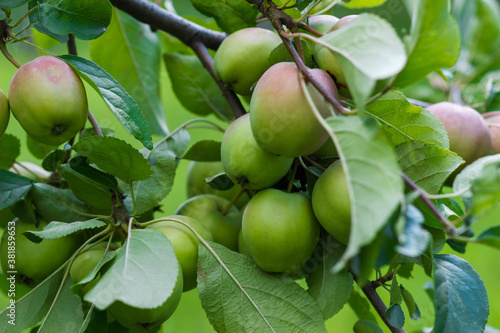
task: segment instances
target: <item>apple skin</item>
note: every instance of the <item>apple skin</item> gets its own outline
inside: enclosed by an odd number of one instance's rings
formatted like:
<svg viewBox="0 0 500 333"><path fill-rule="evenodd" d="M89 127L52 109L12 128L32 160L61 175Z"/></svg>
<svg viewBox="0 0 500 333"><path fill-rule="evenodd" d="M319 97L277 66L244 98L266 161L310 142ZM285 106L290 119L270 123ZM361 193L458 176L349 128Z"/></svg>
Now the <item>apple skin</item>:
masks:
<svg viewBox="0 0 500 333"><path fill-rule="evenodd" d="M222 212L224 208L228 206L229 201L221 197L210 194L206 194L192 197L186 201L177 209L176 214L192 217L198 221L212 233L214 241L234 251L238 250L238 234L241 228L242 215L236 207L232 206L224 216Z"/></svg>
<svg viewBox="0 0 500 333"><path fill-rule="evenodd" d="M5 132L10 118L9 103L7 97L4 92L0 88L0 139Z"/></svg>
<svg viewBox="0 0 500 333"><path fill-rule="evenodd" d="M178 305L182 296L183 288L182 268L179 264L179 273L173 290L171 295L163 304L158 307L150 309L137 308L118 301L115 302L109 306L108 311L116 320L119 324L127 328L134 329L140 329L148 331L152 328L161 324L171 317Z"/></svg>
<svg viewBox="0 0 500 333"><path fill-rule="evenodd" d="M237 31L229 35L220 45L214 57L214 71L216 76L231 87L236 93L243 95L251 95L251 87L272 64L268 59L272 51L281 44L281 40L279 36L270 30L259 28L246 28Z"/></svg>
<svg viewBox="0 0 500 333"><path fill-rule="evenodd" d="M73 282L77 283L84 279L97 265L106 252L107 243L102 242L80 253L74 260L70 269L70 276ZM94 280L86 284L81 290L81 294L84 295L99 281L99 275Z"/></svg>
<svg viewBox="0 0 500 333"><path fill-rule="evenodd" d="M291 158L311 154L327 141L328 135L316 117L308 102L300 84L298 69L294 63L285 62L274 65L266 71L256 85L250 104L250 119L252 131L257 142L261 148L267 152ZM327 73L319 69L311 69L311 74L326 90L336 97L338 96L335 84ZM321 115L326 118L331 115L328 103L311 83L307 83L310 94Z"/></svg>
<svg viewBox="0 0 500 333"><path fill-rule="evenodd" d="M317 16L312 16L309 18L308 25L312 28L321 33L327 33L339 20L340 19L332 15L315 15Z"/></svg>
<svg viewBox="0 0 500 333"><path fill-rule="evenodd" d="M24 129L33 139L48 145L57 146L67 141L73 137L84 127L88 113L88 108L85 88L79 76L63 61L55 57L47 56L41 56L19 68L12 79L9 88L9 100L12 113Z"/></svg>
<svg viewBox="0 0 500 333"><path fill-rule="evenodd" d="M244 246L251 256L262 269L269 272L288 272L293 271L300 267L304 260L310 256L316 247L320 231L320 226L314 215L309 197L302 193L288 193L275 189L267 189L257 193L249 202L243 216L242 235Z"/></svg>
<svg viewBox="0 0 500 333"><path fill-rule="evenodd" d="M312 195L312 206L316 217L325 230L336 239L343 244L347 244L350 236L351 216L351 205L346 178L341 162L338 160L330 165L324 173L318 179L314 187Z"/></svg>
<svg viewBox="0 0 500 333"><path fill-rule="evenodd" d="M41 231L48 223L41 221L38 228L33 224L18 220L15 221L16 253L16 264L17 277L23 276L35 284L41 282L64 263L73 253L77 248L79 244L74 237L68 236L51 240L44 240L37 244L33 243L22 234L27 231ZM1 241L1 261L3 272L10 270L8 266L8 252L9 240L8 240L10 224L8 224Z"/></svg>
<svg viewBox="0 0 500 333"><path fill-rule="evenodd" d="M469 107L447 102L441 102L427 107L427 110L431 112L439 119L446 129L449 138L450 146L450 150L454 152L467 162L461 165L457 171L462 169L469 164L481 157L489 155L491 150L491 146L490 130L486 121L477 111Z"/></svg>
<svg viewBox="0 0 500 333"><path fill-rule="evenodd" d="M250 116L247 114L235 120L227 129L222 139L221 150L222 165L225 173L233 182L243 187L250 189L262 189L272 186L285 176L293 163L293 159L281 156L262 150L257 143L253 135L250 123Z"/></svg>
<svg viewBox="0 0 500 333"><path fill-rule="evenodd" d="M162 221L146 226L146 229L153 229L162 232L168 238L172 245L177 258L182 269L183 277L183 291L187 291L196 287L197 283L198 254L199 240L195 234L187 227L175 221ZM213 235L208 229L197 220L187 216L175 215L166 217L165 219L174 218L182 221L186 223L199 233L202 238L208 241L213 241Z"/></svg>
<svg viewBox="0 0 500 333"><path fill-rule="evenodd" d="M335 54L331 51L324 47L317 44L315 48L313 56L315 61L319 68L329 73L335 77L337 83L343 86L347 86L347 82L344 73L338 60ZM334 31L348 24L352 21L358 17L358 15L349 15L339 19L335 24L329 31Z"/></svg>
<svg viewBox="0 0 500 333"><path fill-rule="evenodd" d="M188 167L187 172L186 191L189 198L202 194L214 194L224 198L230 201L239 191L240 187L237 185L233 186L231 189L223 191L217 190L213 188L205 182L205 178L208 178L224 172L222 165L222 162L218 161L211 162L191 161ZM235 207L242 208L250 198L246 192L243 192L235 203Z"/></svg>
<svg viewBox="0 0 500 333"><path fill-rule="evenodd" d="M496 115L498 116L493 116L485 119L490 125L489 125L491 137L492 151L495 154L500 154L500 115Z"/></svg>

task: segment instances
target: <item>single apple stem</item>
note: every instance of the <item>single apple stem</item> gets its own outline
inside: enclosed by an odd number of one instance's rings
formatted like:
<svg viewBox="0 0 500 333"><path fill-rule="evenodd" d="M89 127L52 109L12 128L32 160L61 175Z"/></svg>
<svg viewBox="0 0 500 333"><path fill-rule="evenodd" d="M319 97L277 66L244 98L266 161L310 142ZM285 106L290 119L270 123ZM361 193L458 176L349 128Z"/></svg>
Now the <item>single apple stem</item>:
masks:
<svg viewBox="0 0 500 333"><path fill-rule="evenodd" d="M500 116L500 111L493 111L491 112L483 113L482 116L483 117L485 118L495 116Z"/></svg>
<svg viewBox="0 0 500 333"><path fill-rule="evenodd" d="M26 18L32 13L37 10L38 10L38 5L37 5L24 14L16 23L11 26L12 29L16 27Z"/></svg>
<svg viewBox="0 0 500 333"><path fill-rule="evenodd" d="M318 37L322 37L323 35L324 34L312 28L308 25L302 22L298 22L297 24L299 28L313 34Z"/></svg>
<svg viewBox="0 0 500 333"><path fill-rule="evenodd" d="M313 160L308 156L303 156L303 158L316 167L323 171L326 171L327 168L325 167Z"/></svg>
<svg viewBox="0 0 500 333"><path fill-rule="evenodd" d="M222 215L226 215L235 203L245 190L243 187L240 187L239 191L235 194L227 205L221 210Z"/></svg>
<svg viewBox="0 0 500 333"><path fill-rule="evenodd" d="M18 68L22 67L21 66L21 64L15 60L13 56L8 52L6 45L3 41L0 40L0 49L2 53L12 64Z"/></svg>
<svg viewBox="0 0 500 333"><path fill-rule="evenodd" d="M103 136L103 134L102 130L97 122L96 118L90 110L88 110L88 118L97 136Z"/></svg>
<svg viewBox="0 0 500 333"><path fill-rule="evenodd" d="M451 236L455 236L457 232L456 228L444 217L440 213L436 207L420 188L405 174L401 172L401 176L406 184L414 191L418 192L420 198L423 202L432 212L438 219L443 226L447 234Z"/></svg>
<svg viewBox="0 0 500 333"><path fill-rule="evenodd" d="M296 157L293 163L293 167L291 176L290 180L288 184L287 191L287 193L291 193L293 187L293 183L295 179L296 174L299 164L299 159L297 158Z"/></svg>

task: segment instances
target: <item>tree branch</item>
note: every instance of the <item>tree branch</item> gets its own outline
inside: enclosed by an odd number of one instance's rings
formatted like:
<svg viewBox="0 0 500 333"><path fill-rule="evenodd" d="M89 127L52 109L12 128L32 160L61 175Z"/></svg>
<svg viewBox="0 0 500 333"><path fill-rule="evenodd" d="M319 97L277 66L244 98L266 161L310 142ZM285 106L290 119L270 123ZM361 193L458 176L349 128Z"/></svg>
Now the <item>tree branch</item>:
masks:
<svg viewBox="0 0 500 333"><path fill-rule="evenodd" d="M245 114L247 114L236 94L231 90L219 79L215 75L213 68L213 59L209 53L205 45L201 42L195 40L190 46L194 51L200 60L207 71L208 71L219 87L224 97L230 106L235 118L237 118Z"/></svg>
<svg viewBox="0 0 500 333"><path fill-rule="evenodd" d="M144 0L109 0L113 5L132 16L136 19L151 26L154 30L158 29L173 35L187 45L192 45L193 42L198 41L204 44L211 49L216 50L227 34L208 29L193 23L179 16L165 10L154 3Z"/></svg>

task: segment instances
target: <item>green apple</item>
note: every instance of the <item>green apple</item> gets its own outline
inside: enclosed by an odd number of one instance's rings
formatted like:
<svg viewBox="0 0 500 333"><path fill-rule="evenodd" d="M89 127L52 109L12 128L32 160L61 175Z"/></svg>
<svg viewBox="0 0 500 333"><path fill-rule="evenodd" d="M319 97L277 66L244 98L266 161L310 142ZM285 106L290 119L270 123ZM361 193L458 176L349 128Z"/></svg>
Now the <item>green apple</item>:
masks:
<svg viewBox="0 0 500 333"><path fill-rule="evenodd" d="M114 317L119 324L127 328L134 329L141 329L147 331L156 326L160 325L168 319L175 311L180 301L183 290L183 286L182 269L179 264L179 272L172 293L163 304L158 307L149 309L139 308L134 307L119 301L117 301L110 305L108 309L109 313ZM158 281L160 285L163 281Z"/></svg>
<svg viewBox="0 0 500 333"><path fill-rule="evenodd" d="M312 253L316 246L320 231L320 226L313 213L310 199L304 193L288 193L275 189L267 189L257 193L249 202L243 216L242 231L242 236L245 247L251 256L262 269L269 272L287 272L296 270Z"/></svg>
<svg viewBox="0 0 500 333"><path fill-rule="evenodd" d="M74 260L70 269L70 276L73 282L77 283L84 279L98 264L105 254L106 252L107 242L101 242L90 248L80 253ZM81 290L82 295L86 294L97 282L99 279L98 275L94 280L85 285Z"/></svg>
<svg viewBox="0 0 500 333"><path fill-rule="evenodd" d="M251 256L250 252L243 238L243 235L241 230L240 230L238 238L238 252L245 255L250 256Z"/></svg>
<svg viewBox="0 0 500 333"><path fill-rule="evenodd" d="M222 167L227 176L235 183L243 187L250 189L262 189L272 186L285 176L293 163L293 159L267 152L261 149L257 143L252 133L249 115L247 114L235 120L227 129L222 139L221 149Z"/></svg>
<svg viewBox="0 0 500 333"><path fill-rule="evenodd" d="M279 36L270 30L259 28L247 28L237 31L226 37L219 47L214 57L214 71L217 77L227 84L237 93L243 95L250 95L252 86L273 63L269 61L269 57L272 51L281 44L281 40Z"/></svg>
<svg viewBox="0 0 500 333"><path fill-rule="evenodd" d="M492 152L495 154L500 154L500 115L499 115L487 118L486 119L490 128L491 141L492 147Z"/></svg>
<svg viewBox="0 0 500 333"><path fill-rule="evenodd" d="M285 62L274 65L266 71L257 84L253 93L250 106L250 116L251 128L255 138L260 147L267 152L291 158L310 154L317 150L328 139L328 135L316 117L307 100L299 79L299 71L294 63ZM330 105L323 96L311 83L307 83L307 88L311 98L321 115L326 118L331 115ZM311 69L311 74L328 92L337 97L337 91L333 81L327 73L319 69Z"/></svg>
<svg viewBox="0 0 500 333"><path fill-rule="evenodd" d="M195 234L187 227L178 222L165 220L150 225L145 228L149 229L153 229L161 232L168 238L172 245L177 258L182 268L183 276L183 290L186 291L190 290L196 287L197 272L198 264L198 254L199 240ZM187 216L175 215L164 218L166 219L171 218L180 220L186 223L199 233L202 238L208 241L213 241L212 233L203 225L197 220Z"/></svg>
<svg viewBox="0 0 500 333"><path fill-rule="evenodd" d="M351 214L351 209L348 186L345 174L340 159L329 166L325 172L318 179L314 187L312 195L312 206L316 217L325 230L341 243L347 244L350 236Z"/></svg>
<svg viewBox="0 0 500 333"><path fill-rule="evenodd" d="M73 137L84 127L88 113L87 99L84 86L78 75L63 61L58 58L50 56L41 56L19 68L12 79L9 88L9 100L12 113L24 129L33 139L48 145L57 146L67 141Z"/></svg>
<svg viewBox="0 0 500 333"><path fill-rule="evenodd" d="M324 47L316 44L314 52L314 57L315 61L319 68L326 71L335 77L336 81L339 85L346 86L347 82L344 73L338 60L336 55L331 51ZM358 15L350 15L342 18L338 20L338 22L329 30L332 32L337 30L344 26L348 25L349 23L358 17Z"/></svg>
<svg viewBox="0 0 500 333"><path fill-rule="evenodd" d="M460 170L467 165L473 162L479 158L490 154L491 146L490 130L486 121L477 111L469 107L447 102L441 102L427 107L427 110L433 113L441 122L445 128L449 138L450 146L450 150L454 152L467 162L458 169Z"/></svg>
<svg viewBox="0 0 500 333"><path fill-rule="evenodd" d="M187 192L188 198L202 194L214 194L230 200L239 192L240 188L237 184L230 189L223 191L217 190L211 187L205 180L205 179L224 172L222 165L222 162L218 161L211 162L193 161L189 165L187 172L186 190ZM248 193L243 192L235 203L235 207L241 208L249 199Z"/></svg>
<svg viewBox="0 0 500 333"><path fill-rule="evenodd" d="M10 117L9 104L7 97L4 92L0 88L0 137L5 133L9 120Z"/></svg>
<svg viewBox="0 0 500 333"><path fill-rule="evenodd" d="M311 16L308 21L308 25L312 28L321 33L327 33L339 20L340 19L332 15L317 15L315 16Z"/></svg>
<svg viewBox="0 0 500 333"><path fill-rule="evenodd" d="M30 281L36 284L42 281L63 264L73 253L78 248L78 243L74 237L68 236L51 240L44 240L37 244L32 242L22 234L27 231L38 231L43 229L48 224L41 220L38 228L33 224L17 220L17 221L8 223L7 227L3 235L1 243L1 263L3 271L6 272L14 270L17 271L17 278ZM9 256L9 250L15 245L15 268L10 267Z"/></svg>
<svg viewBox="0 0 500 333"><path fill-rule="evenodd" d="M186 201L177 209L176 214L188 216L197 220L211 232L213 236L213 240L218 243L227 247L232 250L237 251L238 247L238 234L241 228L241 222L242 218L241 214L237 208L233 206L224 214L224 211L228 206L230 202L222 197L210 194L205 194L193 197Z"/></svg>

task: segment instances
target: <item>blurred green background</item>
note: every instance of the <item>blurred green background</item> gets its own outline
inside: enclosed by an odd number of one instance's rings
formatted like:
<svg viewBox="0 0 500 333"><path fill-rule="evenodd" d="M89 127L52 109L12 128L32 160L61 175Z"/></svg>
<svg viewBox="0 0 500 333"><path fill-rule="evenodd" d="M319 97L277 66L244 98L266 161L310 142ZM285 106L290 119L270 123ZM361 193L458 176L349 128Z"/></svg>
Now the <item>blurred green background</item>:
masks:
<svg viewBox="0 0 500 333"><path fill-rule="evenodd" d="M484 281L487 289L490 305L489 325L500 328L500 285L497 280L500 275L499 254L498 250L482 245L470 244L466 254L461 256L469 261ZM205 316L196 289L184 294L181 302L175 313L162 327L163 332L214 332ZM407 332L421 332L423 327L432 327L434 312L432 303L421 287L430 280L425 275L422 269L416 268L411 279L407 280L400 278L399 282L413 294L422 314L422 319L418 321L410 320L405 307L406 319L405 328ZM164 66L161 66L160 85L167 122L171 131L187 120L197 116L186 111L176 99L172 91L172 87ZM137 148L141 147L140 143L124 130L118 121L99 96L88 84L87 89L90 110L94 113L100 125L104 127L114 128L116 137L126 140ZM173 214L178 206L187 199L185 184L186 169L189 163L183 160L179 164L172 192L162 201L162 212L157 212L155 218ZM327 321L328 332L352 332L352 327L358 318L347 304L342 311L333 318ZM22 145L19 161L27 161L39 164L41 161L33 157L26 148L26 134L12 116L7 132L15 135L20 138ZM4 58L0 56L0 89L7 93L10 81L15 72L16 68ZM24 45L15 45L8 48L19 62L24 63L40 55L35 49ZM190 131L191 137L191 144L199 140L207 138L221 140L222 134L218 132L206 129L194 129ZM479 233L493 225L500 224L500 207L488 215L480 224L474 227L475 232ZM89 57L89 42L78 42L78 53L84 57ZM57 54L66 54L65 45L54 45L50 50ZM389 300L389 292L379 287L378 292L387 304ZM0 308L6 307L8 299L5 295L0 295ZM457 254L447 244L442 252ZM225 125L214 117L208 117L211 119ZM383 331L390 332L385 327Z"/></svg>

